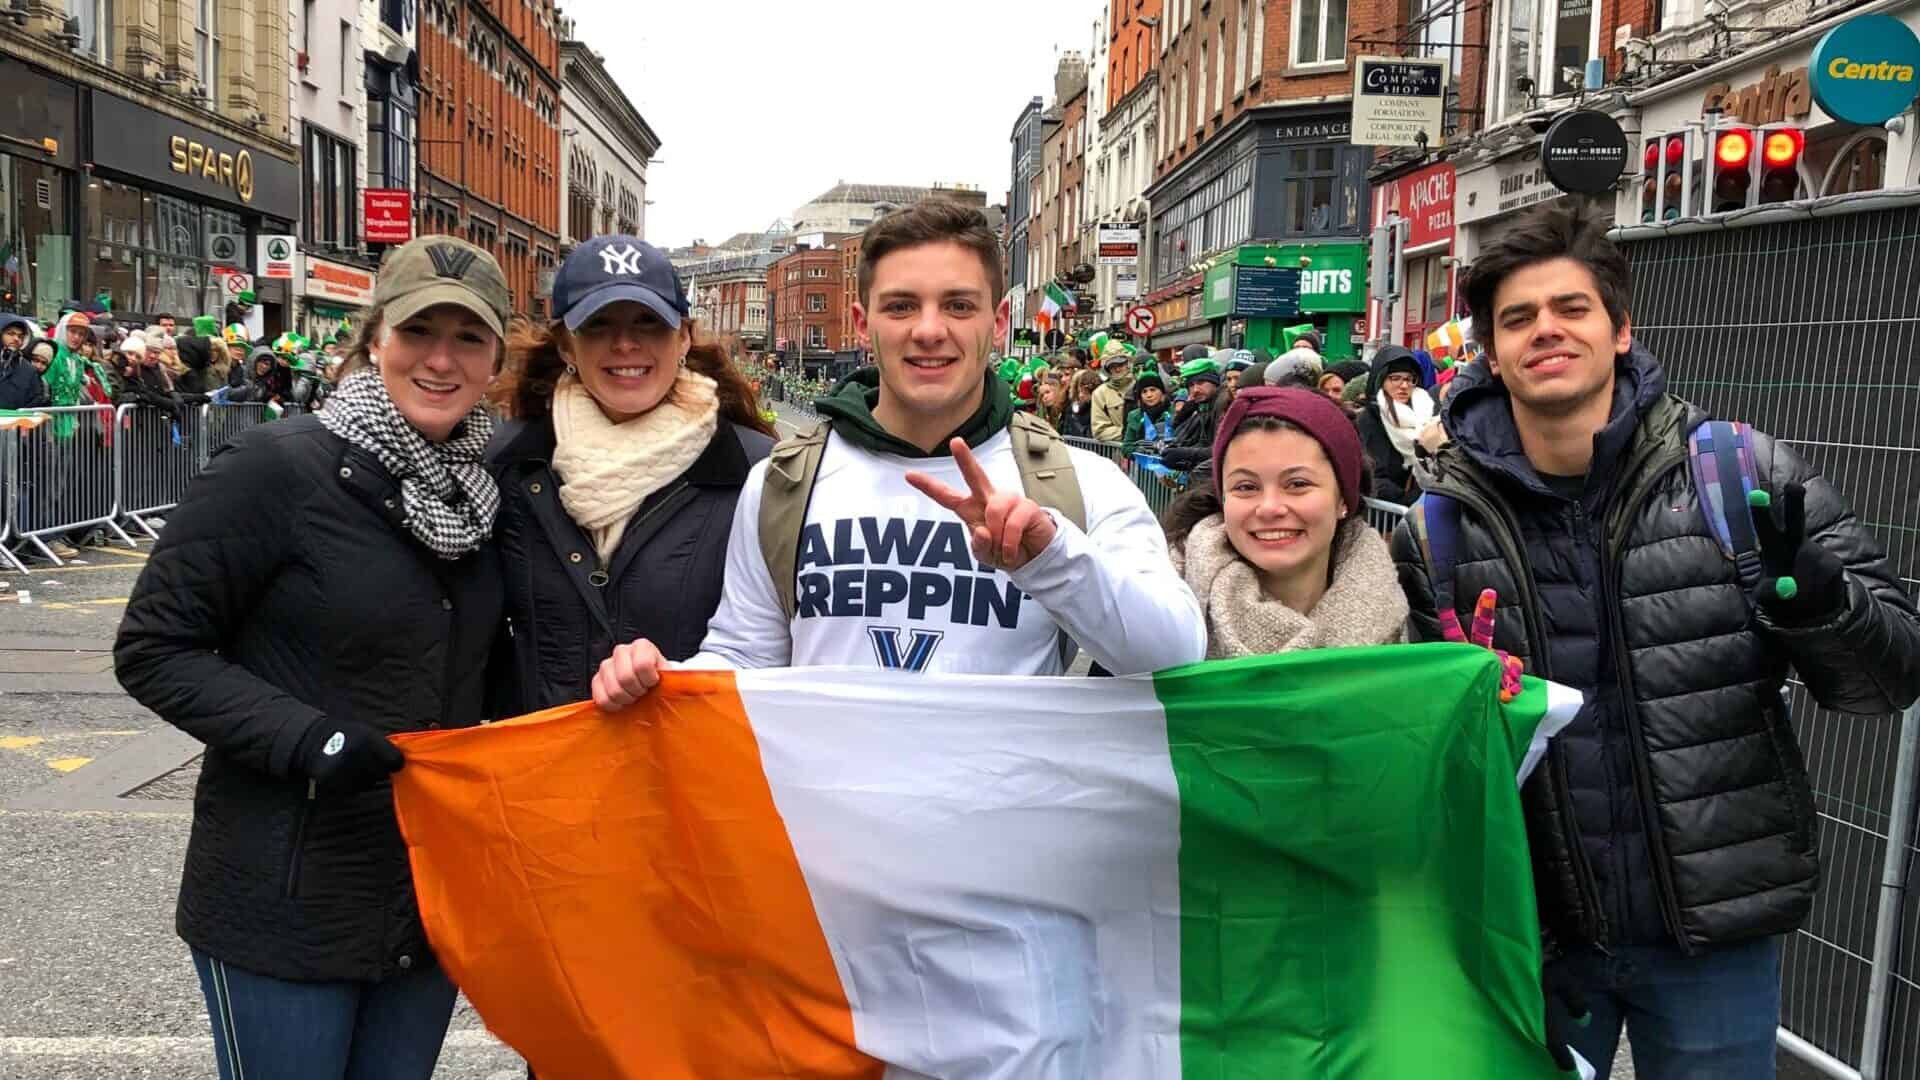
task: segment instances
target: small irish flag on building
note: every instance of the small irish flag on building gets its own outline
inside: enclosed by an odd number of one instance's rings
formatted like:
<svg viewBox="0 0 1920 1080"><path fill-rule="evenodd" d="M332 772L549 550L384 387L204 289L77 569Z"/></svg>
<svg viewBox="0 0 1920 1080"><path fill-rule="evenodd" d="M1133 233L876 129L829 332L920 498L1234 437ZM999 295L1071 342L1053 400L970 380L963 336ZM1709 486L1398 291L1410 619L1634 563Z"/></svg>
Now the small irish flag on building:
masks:
<svg viewBox="0 0 1920 1080"><path fill-rule="evenodd" d="M1061 313L1077 311L1077 301L1073 294L1055 282L1049 282L1044 289L1041 306L1036 315L1036 322L1043 333L1050 330Z"/></svg>

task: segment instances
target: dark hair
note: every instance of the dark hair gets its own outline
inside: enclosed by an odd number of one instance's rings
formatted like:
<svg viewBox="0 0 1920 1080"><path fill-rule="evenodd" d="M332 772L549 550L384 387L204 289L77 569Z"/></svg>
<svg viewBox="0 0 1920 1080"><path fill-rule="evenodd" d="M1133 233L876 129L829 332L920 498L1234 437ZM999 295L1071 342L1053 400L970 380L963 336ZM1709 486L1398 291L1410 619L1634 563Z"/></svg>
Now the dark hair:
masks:
<svg viewBox="0 0 1920 1080"><path fill-rule="evenodd" d="M557 321L543 327L518 319L510 330L507 365L490 396L508 416L534 421L550 415L555 388L567 365L567 356L573 347L571 334ZM694 341L686 357L687 368L715 380L721 418L774 438L777 434L760 413L754 389L716 341L701 336L691 318L683 321Z"/></svg>
<svg viewBox="0 0 1920 1080"><path fill-rule="evenodd" d="M876 264L885 256L896 251L938 242L953 242L973 252L982 261L988 285L990 306L997 303L1004 289L999 238L980 210L944 199L932 198L883 216L867 227L862 237L857 270L858 297L863 306L868 303Z"/></svg>
<svg viewBox="0 0 1920 1080"><path fill-rule="evenodd" d="M156 324L162 320L174 319L178 323L176 317L169 313L161 312L153 317Z"/></svg>
<svg viewBox="0 0 1920 1080"><path fill-rule="evenodd" d="M1102 385L1105 380L1099 371L1090 369L1078 372L1072 381L1071 392L1076 395L1083 390L1090 395Z"/></svg>
<svg viewBox="0 0 1920 1080"><path fill-rule="evenodd" d="M1542 207L1526 212L1513 226L1473 261L1462 287L1472 319L1473 336L1490 355L1494 351L1494 296L1500 284L1511 274L1526 267L1557 258L1569 258L1583 265L1594 277L1601 302L1616 330L1627 320L1631 291L1630 271L1623 254L1605 235L1606 225L1596 205L1582 199L1570 205Z"/></svg>

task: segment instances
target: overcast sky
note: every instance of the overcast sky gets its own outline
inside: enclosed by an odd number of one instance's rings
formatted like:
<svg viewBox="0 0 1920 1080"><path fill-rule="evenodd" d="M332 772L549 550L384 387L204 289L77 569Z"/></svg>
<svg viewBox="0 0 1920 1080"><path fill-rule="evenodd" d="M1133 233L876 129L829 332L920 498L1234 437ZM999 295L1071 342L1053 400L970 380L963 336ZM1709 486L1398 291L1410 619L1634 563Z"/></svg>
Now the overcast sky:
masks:
<svg viewBox="0 0 1920 1080"><path fill-rule="evenodd" d="M605 57L608 68L663 143L648 173L646 237L659 246L677 246L698 238L717 243L736 232L762 229L840 181L916 185L966 182L986 189L989 204L1003 201L1009 181L1010 132L1021 106L1035 94L1049 100L1057 51L1090 49L1093 21L1105 8L1105 0L969 0L965 3L885 0L562 0L562 12L576 19L576 35Z"/></svg>

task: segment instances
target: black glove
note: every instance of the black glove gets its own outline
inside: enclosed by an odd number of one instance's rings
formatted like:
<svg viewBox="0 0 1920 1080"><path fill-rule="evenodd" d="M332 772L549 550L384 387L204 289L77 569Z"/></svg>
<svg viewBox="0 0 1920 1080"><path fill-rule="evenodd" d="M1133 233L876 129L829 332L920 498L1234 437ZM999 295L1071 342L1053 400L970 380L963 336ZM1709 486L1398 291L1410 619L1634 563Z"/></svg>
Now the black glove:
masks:
<svg viewBox="0 0 1920 1080"><path fill-rule="evenodd" d="M1788 483L1776 503L1763 489L1750 493L1749 498L1763 572L1756 599L1773 620L1781 626L1810 626L1830 621L1842 611L1846 602L1845 569L1839 558L1805 535L1805 490L1799 483Z"/></svg>
<svg viewBox="0 0 1920 1080"><path fill-rule="evenodd" d="M1556 1066L1565 1073L1575 1071L1576 1066L1570 1046L1573 1028L1586 1026L1591 1020L1584 991L1564 965L1556 961L1548 961L1542 969L1546 1047Z"/></svg>
<svg viewBox="0 0 1920 1080"><path fill-rule="evenodd" d="M319 788L337 792L363 789L398 770L404 765L404 755L384 735L367 725L353 721L322 718L312 724L295 747L292 766L295 772L309 779Z"/></svg>

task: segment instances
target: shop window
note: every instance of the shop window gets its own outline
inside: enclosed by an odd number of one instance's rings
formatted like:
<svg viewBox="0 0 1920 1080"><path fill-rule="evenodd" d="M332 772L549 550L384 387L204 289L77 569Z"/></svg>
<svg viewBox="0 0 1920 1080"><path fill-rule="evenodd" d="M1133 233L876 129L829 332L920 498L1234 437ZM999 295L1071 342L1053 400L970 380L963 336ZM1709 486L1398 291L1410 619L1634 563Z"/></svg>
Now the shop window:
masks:
<svg viewBox="0 0 1920 1080"><path fill-rule="evenodd" d="M203 313L215 311L219 302L218 279L205 255L206 237L215 234L246 235L246 226L238 215L228 211L205 208L185 200L110 181L99 180L87 212L87 254L91 291L110 295L116 311Z"/></svg>
<svg viewBox="0 0 1920 1080"><path fill-rule="evenodd" d="M1328 144L1288 149L1285 160L1287 176L1283 186L1284 210L1282 225L1284 234L1307 236L1354 232L1361 227L1365 188L1364 179L1366 163L1364 148Z"/></svg>
<svg viewBox="0 0 1920 1080"><path fill-rule="evenodd" d="M354 145L310 124L305 126L305 168L303 176L304 220L302 224L304 240L311 246L326 248L354 248L358 245Z"/></svg>
<svg viewBox="0 0 1920 1080"><path fill-rule="evenodd" d="M1825 170L1821 196L1880 190L1884 187L1888 146L1884 130L1872 129L1855 132L1841 142ZM1820 156L1813 152L1817 148L1810 148L1807 159L1818 162Z"/></svg>
<svg viewBox="0 0 1920 1080"><path fill-rule="evenodd" d="M1346 57L1347 25L1347 0L1299 0L1293 5L1294 21L1294 47L1292 61L1294 66L1343 63Z"/></svg>
<svg viewBox="0 0 1920 1080"><path fill-rule="evenodd" d="M46 163L0 154L0 310L24 313L51 326L63 301L72 296L73 241L69 216L68 175Z"/></svg>

